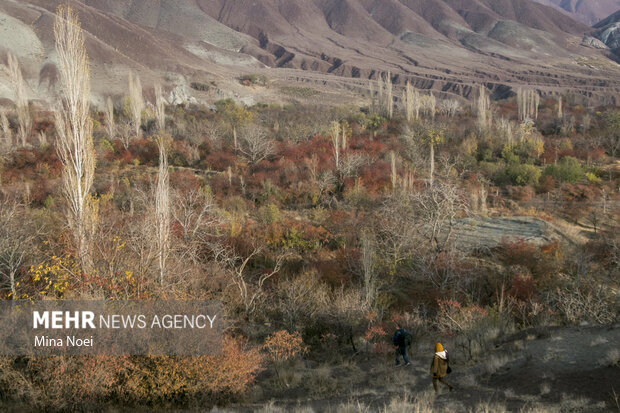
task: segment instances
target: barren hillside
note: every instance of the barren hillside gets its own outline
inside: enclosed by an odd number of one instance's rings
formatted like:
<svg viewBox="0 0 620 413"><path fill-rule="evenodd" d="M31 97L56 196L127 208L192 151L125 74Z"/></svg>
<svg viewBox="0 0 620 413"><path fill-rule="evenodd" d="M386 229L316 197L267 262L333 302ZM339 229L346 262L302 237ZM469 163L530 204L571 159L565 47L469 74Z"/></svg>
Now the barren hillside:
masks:
<svg viewBox="0 0 620 413"><path fill-rule="evenodd" d="M620 9L620 0L534 0L542 4L548 5L565 12L576 20L588 25L592 25L603 19L608 15Z"/></svg>
<svg viewBox="0 0 620 413"><path fill-rule="evenodd" d="M261 73L272 79L286 83L308 82L326 90L339 90L340 100L367 88L367 79L376 79L380 73L391 72L395 85L402 85L409 79L417 88L469 98L475 84L484 83L498 97L509 96L514 88L526 84L537 89L544 95L567 93L601 104L617 103L620 95L619 66L607 57L609 52L581 40L591 29L556 10L527 0L510 1L472 0L316 0L301 2L267 0L260 2L219 0L205 1L84 0L72 2L82 17L92 64L95 96L124 93L122 85L129 69L137 70L147 86L157 81L166 83L169 91L177 87L205 101L228 97L249 101L278 99L268 91L249 91L240 87L235 78L242 74ZM59 0L1 0L0 5L0 30L4 34L0 49L1 60L9 50L19 57L32 87L31 98L47 99L54 81L55 54L52 42L51 15ZM12 98L7 79L0 77L0 96ZM189 87L200 84L199 92Z"/></svg>

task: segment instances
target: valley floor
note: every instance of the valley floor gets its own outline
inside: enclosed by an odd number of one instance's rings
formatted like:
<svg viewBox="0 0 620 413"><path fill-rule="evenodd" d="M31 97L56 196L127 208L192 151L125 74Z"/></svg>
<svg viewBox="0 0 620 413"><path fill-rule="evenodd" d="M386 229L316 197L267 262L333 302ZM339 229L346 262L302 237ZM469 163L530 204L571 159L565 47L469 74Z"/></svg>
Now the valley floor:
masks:
<svg viewBox="0 0 620 413"><path fill-rule="evenodd" d="M368 360L355 365L331 369L333 394L328 397L314 397L290 390L269 400L263 396L260 403L211 410L215 412L365 412L394 412L403 411L436 412L605 412L620 411L620 368L618 362L619 354L617 344L620 340L620 325L606 327L552 328L522 331L507 338L474 364L464 363L454 360L453 373L447 378L455 387L455 391L449 393L446 387L440 388L439 396L434 395L428 371L429 358L420 348L431 348L430 343L419 343L411 358L412 366L395 368L391 357L382 356L382 360ZM298 371L303 375L312 373L303 367ZM349 369L351 378L342 369ZM342 385L349 380L350 387Z"/></svg>

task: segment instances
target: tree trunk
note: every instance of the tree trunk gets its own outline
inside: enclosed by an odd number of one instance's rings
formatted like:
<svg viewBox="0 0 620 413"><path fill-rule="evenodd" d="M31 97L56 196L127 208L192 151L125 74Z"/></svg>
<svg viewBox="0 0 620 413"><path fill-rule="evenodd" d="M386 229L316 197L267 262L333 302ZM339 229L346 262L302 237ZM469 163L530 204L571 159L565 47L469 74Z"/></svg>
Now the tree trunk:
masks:
<svg viewBox="0 0 620 413"><path fill-rule="evenodd" d="M356 355L357 351L356 347L354 343L353 334L352 329L349 334L349 339L350 343L352 346L353 351Z"/></svg>
<svg viewBox="0 0 620 413"><path fill-rule="evenodd" d="M430 185L432 188L433 183L434 167L434 145L432 142L430 145L430 168L429 179Z"/></svg>
<svg viewBox="0 0 620 413"><path fill-rule="evenodd" d="M16 300L17 299L16 295L15 276L15 271L10 270L10 280L11 298L12 300Z"/></svg>

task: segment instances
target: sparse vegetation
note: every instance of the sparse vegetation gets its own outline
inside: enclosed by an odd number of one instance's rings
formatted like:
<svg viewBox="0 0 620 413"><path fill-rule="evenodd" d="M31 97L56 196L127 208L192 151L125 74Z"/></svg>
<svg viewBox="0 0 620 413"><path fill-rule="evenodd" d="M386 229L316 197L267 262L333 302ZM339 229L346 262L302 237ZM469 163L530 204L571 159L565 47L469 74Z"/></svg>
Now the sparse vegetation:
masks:
<svg viewBox="0 0 620 413"><path fill-rule="evenodd" d="M55 117L37 112L32 127L46 137L39 145L3 145L0 184L0 293L4 299L217 299L223 301L229 322L223 355L189 358L163 357L102 357L0 358L0 398L4 401L53 410L90 410L100 406L224 407L234 401L261 404L263 411L311 411L315 407L293 406L300 394L310 394L321 411L431 412L450 407L453 395L436 398L429 390L427 354L438 339L445 343L454 362L456 392L482 393L462 407L474 411L540 411L554 403L567 411L611 406L612 400L560 395L567 389L550 377L570 351L547 351L569 345L562 331L591 327L597 333L580 344L596 357L597 375L617 371L618 355L600 327L618 322L619 257L617 144L620 128L618 109L602 107L595 112L565 100L545 99L530 90L492 104L487 89L481 86L471 104L419 91L406 82L402 100L394 99L394 75L379 74L368 108L296 105L242 105L230 98L213 102L214 108L198 104L171 106L164 102L162 88L156 85L152 109L145 103L138 77L130 74L129 97L115 103L110 97L101 113L90 107L88 64L79 25L71 9L60 8L56 25L60 80L63 86L62 109ZM390 338L395 321L414 332L411 368L394 371ZM483 244L487 228L477 223L488 216L501 224L506 217L539 222L534 235L509 228L499 241ZM542 365L527 387L501 380L524 365ZM1 114L0 125L4 142L20 131L19 114ZM322 93L309 87L285 86L279 91L287 97L306 98ZM457 225L475 226L471 239L458 239ZM261 76L249 75L238 79L249 86L268 84Z"/></svg>
<svg viewBox="0 0 620 413"><path fill-rule="evenodd" d="M296 87L288 86L286 87L282 87L280 90L282 94L298 98L309 98L317 95L321 93L318 90L307 87Z"/></svg>

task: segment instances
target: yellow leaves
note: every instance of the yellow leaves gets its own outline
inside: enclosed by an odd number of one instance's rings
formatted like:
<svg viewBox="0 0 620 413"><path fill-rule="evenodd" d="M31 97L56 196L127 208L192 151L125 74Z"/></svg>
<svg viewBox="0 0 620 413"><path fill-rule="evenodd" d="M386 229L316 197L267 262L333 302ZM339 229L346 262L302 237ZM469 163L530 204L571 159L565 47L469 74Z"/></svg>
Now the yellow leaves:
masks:
<svg viewBox="0 0 620 413"><path fill-rule="evenodd" d="M423 136L422 138L423 142L429 145L435 145L443 142L444 138L442 130L433 128L429 128Z"/></svg>
<svg viewBox="0 0 620 413"><path fill-rule="evenodd" d="M74 261L69 257L62 257L52 256L51 258L35 266L31 266L28 272L30 274L34 287L39 294L44 295L62 296L69 287L69 278L74 274L79 273L79 269Z"/></svg>
<svg viewBox="0 0 620 413"><path fill-rule="evenodd" d="M236 237L240 235L242 231L243 227L241 223L237 221L233 221L230 225L230 233L231 237Z"/></svg>
<svg viewBox="0 0 620 413"><path fill-rule="evenodd" d="M114 244L116 244L114 247L116 251L120 251L122 249L126 246L126 244L119 236L115 236L111 238L111 242Z"/></svg>

